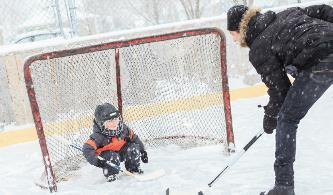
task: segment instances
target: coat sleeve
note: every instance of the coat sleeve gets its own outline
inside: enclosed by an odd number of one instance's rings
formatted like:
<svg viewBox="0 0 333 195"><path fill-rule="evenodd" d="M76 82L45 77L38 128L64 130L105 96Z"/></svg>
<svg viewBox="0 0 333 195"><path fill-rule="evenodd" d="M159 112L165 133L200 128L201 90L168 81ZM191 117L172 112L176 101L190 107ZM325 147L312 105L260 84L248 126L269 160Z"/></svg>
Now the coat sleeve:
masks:
<svg viewBox="0 0 333 195"><path fill-rule="evenodd" d="M90 164L99 167L101 167L98 159L96 156L96 149L97 149L95 140L94 139L90 137L84 144L82 149L83 153L83 155Z"/></svg>
<svg viewBox="0 0 333 195"><path fill-rule="evenodd" d="M305 10L308 16L315 18L316 18L333 23L333 8L331 6L323 4L324 5L316 5L310 6L305 8Z"/></svg>
<svg viewBox="0 0 333 195"><path fill-rule="evenodd" d="M289 79L285 70L278 60L274 55L270 55L262 64L258 64L252 61L251 62L254 66L257 71L261 76L262 81L263 81L268 88L269 101L267 105L265 107L265 114L266 114L272 117L276 117L279 112L282 105L289 89L291 85Z"/></svg>
<svg viewBox="0 0 333 195"><path fill-rule="evenodd" d="M133 142L138 144L140 147L140 151L144 151L145 149L143 142L141 140L138 135L134 134L133 137Z"/></svg>
<svg viewBox="0 0 333 195"><path fill-rule="evenodd" d="M131 142L138 144L140 148L140 151L144 151L145 149L143 142L141 140L138 135L135 134L133 130L128 127L128 126L124 124L124 128L126 129L131 140Z"/></svg>

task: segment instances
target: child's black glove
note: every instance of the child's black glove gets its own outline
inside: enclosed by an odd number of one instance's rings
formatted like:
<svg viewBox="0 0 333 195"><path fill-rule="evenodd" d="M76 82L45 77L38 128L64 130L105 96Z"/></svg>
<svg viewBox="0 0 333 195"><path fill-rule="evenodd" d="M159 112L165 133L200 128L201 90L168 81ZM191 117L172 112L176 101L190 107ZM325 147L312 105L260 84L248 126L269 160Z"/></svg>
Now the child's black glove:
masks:
<svg viewBox="0 0 333 195"><path fill-rule="evenodd" d="M266 114L264 116L263 123L263 127L264 131L268 134L272 134L274 129L276 128L277 124L277 118L275 117L270 116Z"/></svg>
<svg viewBox="0 0 333 195"><path fill-rule="evenodd" d="M143 150L144 151L140 151L141 155L141 159L143 163L148 163L148 157L147 152Z"/></svg>
<svg viewBox="0 0 333 195"><path fill-rule="evenodd" d="M98 162L98 167L103 168L109 169L113 171L114 172L118 173L120 171L120 167L110 161L108 161L104 159L103 160L99 159Z"/></svg>

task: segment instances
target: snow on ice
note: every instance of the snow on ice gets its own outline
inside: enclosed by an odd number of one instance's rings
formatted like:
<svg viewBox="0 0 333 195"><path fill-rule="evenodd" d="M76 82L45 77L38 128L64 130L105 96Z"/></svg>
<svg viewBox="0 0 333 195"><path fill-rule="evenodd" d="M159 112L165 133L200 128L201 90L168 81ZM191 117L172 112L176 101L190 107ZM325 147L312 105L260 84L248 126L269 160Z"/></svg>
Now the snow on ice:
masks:
<svg viewBox="0 0 333 195"><path fill-rule="evenodd" d="M275 136L264 134L228 172L208 190L207 185L232 158L224 156L220 145L215 145L188 149L184 150L174 145L153 149L148 149L150 160L149 164L143 164L143 168L147 173L162 168L166 170L166 175L156 180L144 182L139 182L128 176L122 175L119 180L113 183L107 183L100 169L86 164L79 170L74 178L58 184L58 194L122 194L127 195L165 194L165 189L170 188L170 192L181 192L181 194L195 194L202 189L205 194L242 195L257 194L273 185L274 177L273 169ZM333 145L331 141L333 136L332 129L333 123L331 119L333 107L333 90L331 87L314 106L300 124L297 138L297 152L295 168L295 178L296 194L311 195L315 194L328 195L333 193L331 182L333 175ZM40 149L37 141L14 145L0 149L0 194L4 195L19 194L48 194L47 190L42 190L34 185L34 180L40 176L44 168L42 164ZM263 116L263 110L257 108L257 104L266 104L268 96L253 99L237 101L232 103L233 123L235 135L236 148L240 149L260 130Z"/></svg>

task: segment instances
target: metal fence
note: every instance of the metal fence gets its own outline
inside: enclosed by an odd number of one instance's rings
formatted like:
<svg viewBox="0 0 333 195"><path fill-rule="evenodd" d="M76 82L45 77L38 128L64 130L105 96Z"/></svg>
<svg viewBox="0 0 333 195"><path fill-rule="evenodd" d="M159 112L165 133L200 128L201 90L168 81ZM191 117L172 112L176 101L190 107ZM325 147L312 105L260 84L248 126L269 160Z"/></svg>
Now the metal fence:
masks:
<svg viewBox="0 0 333 195"><path fill-rule="evenodd" d="M126 29L130 29L147 26L198 18L215 16L227 11L233 4L254 4L261 7L268 7L310 1L308 0L285 0L277 1L269 0L267 1L257 0L175 0L74 0L2 0L0 6L0 45L12 44L18 42L30 42L54 37L71 38L77 36L82 36Z"/></svg>
<svg viewBox="0 0 333 195"><path fill-rule="evenodd" d="M72 10L70 9L64 9L65 4L60 2L75 2L73 1L45 0L34 0L30 1L14 0L2 0L0 7L1 13L0 18L1 34L2 40L2 44L12 44L18 42L30 42L35 41L33 36L38 34L41 37L36 37L36 41L39 38L43 38L42 34L44 34L44 37L50 36L54 33L54 36L60 35L64 32L60 31L66 26L65 24L68 20L63 21L65 18L60 16L63 11L61 10ZM32 37L30 40L27 38Z"/></svg>
<svg viewBox="0 0 333 195"><path fill-rule="evenodd" d="M0 6L1 13L0 18L1 39L0 44L12 44L18 42L30 42L42 39L47 39L53 37L62 37L67 39L76 36L82 36L107 32L125 29L129 29L189 19L207 17L220 14L222 10L226 10L235 2L224 0L167 0L142 0L140 1L134 0L40 0L2 0Z"/></svg>

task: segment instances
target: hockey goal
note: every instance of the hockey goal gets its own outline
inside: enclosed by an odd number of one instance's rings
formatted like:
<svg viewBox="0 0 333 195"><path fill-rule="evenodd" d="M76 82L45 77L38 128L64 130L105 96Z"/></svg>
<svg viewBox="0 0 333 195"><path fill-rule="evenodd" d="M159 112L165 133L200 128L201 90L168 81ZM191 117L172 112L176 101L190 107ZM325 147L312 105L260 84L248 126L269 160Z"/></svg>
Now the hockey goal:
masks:
<svg viewBox="0 0 333 195"><path fill-rule="evenodd" d="M96 106L105 102L109 102L117 106L123 117L125 123L136 132L147 146L156 147L168 144L177 144L183 147L200 146L206 144L220 144L227 153L234 148L234 144L227 77L225 49L225 38L222 32L217 29L198 29L154 36L133 39L46 53L30 57L25 63L24 70L25 81L45 166L45 175L51 192L57 190L56 183L67 178L70 172L79 168L79 164L84 161L81 152L70 146L70 144L82 146L92 131L93 112Z"/></svg>

